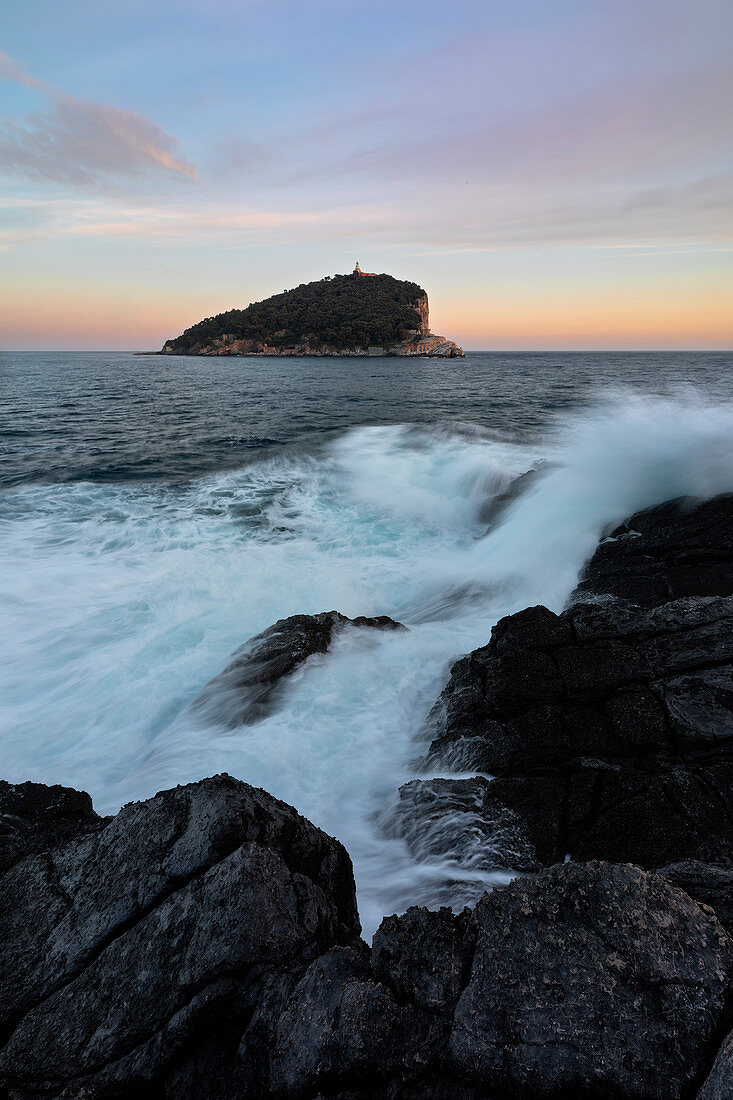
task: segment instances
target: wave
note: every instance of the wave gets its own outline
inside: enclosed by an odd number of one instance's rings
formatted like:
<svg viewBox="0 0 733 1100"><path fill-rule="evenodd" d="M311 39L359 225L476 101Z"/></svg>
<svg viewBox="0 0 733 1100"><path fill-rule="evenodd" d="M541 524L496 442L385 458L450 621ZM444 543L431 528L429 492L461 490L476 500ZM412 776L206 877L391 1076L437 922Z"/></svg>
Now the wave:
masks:
<svg viewBox="0 0 733 1100"><path fill-rule="evenodd" d="M271 791L343 841L354 858L362 920L370 931L384 914L414 904L467 903L502 874L451 861L418 860L399 837L386 837L377 819L400 785L415 776L416 738L456 656L486 642L496 619L535 602L561 610L576 583L579 571L605 530L639 509L679 495L703 498L733 490L733 407L708 402L692 392L655 399L618 391L567 420L535 444L495 438L471 425L360 427L311 450L286 450L242 468L175 488L158 483L94 484L84 482L9 490L3 496L0 603L3 612L0 773L13 781L32 779L87 788L101 812L113 812L125 801L223 770ZM352 615L388 614L406 623L410 633L341 636L328 656L311 659L290 679L277 712L256 725L234 731L201 723L188 705L243 641L285 615L333 609ZM520 474L547 463L486 531L486 504L502 496Z"/></svg>

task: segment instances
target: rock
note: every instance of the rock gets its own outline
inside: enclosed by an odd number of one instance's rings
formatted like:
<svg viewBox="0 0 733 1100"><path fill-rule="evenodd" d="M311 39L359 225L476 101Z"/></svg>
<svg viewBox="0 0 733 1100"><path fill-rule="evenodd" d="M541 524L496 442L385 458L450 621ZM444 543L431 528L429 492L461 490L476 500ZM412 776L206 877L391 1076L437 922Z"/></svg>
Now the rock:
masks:
<svg viewBox="0 0 733 1100"><path fill-rule="evenodd" d="M192 705L197 711L203 711L209 721L232 728L260 721L271 713L283 681L311 656L328 652L336 634L347 627L386 630L406 630L403 626L387 616L349 618L335 611L313 615L296 615L281 620L246 642L235 654L231 663L205 686Z"/></svg>
<svg viewBox="0 0 733 1100"><path fill-rule="evenodd" d="M315 1095L381 1100L426 1097L562 1097L590 1095L667 1100L684 1097L709 1064L724 1013L731 963L731 942L716 919L663 879L633 867L594 863L560 866L514 883L483 898L474 911L460 914L412 908L402 917L386 917L375 936L370 968L368 952L336 947L314 962L281 1008L270 1045L270 1094L302 1100Z"/></svg>
<svg viewBox="0 0 733 1100"><path fill-rule="evenodd" d="M733 820L727 808L733 773L733 597L689 597L650 610L616 603L572 606L559 617L543 607L530 608L498 622L489 644L457 662L432 717L435 734L428 757L429 764L470 769L499 776L486 795L500 821L502 807L519 816L521 832L541 863L554 863L568 853L580 860L597 858L636 863L648 868L687 859L733 865ZM494 856L500 839L488 818L484 841ZM510 845L505 865L514 857Z"/></svg>
<svg viewBox="0 0 733 1100"><path fill-rule="evenodd" d="M592 595L610 595L644 606L656 606L684 596L733 595L733 495L723 495L702 503L681 498L635 514L603 541L584 570L574 596L577 601Z"/></svg>
<svg viewBox="0 0 733 1100"><path fill-rule="evenodd" d="M360 939L350 861L342 847L277 799L225 775L158 794L69 837L42 828L43 791L31 788L24 814L38 813L37 843L0 876L0 1094L14 1100L153 1096L181 1100L313 1100L479 1100L488 1096L569 1096L579 1091L617 1097L682 1098L710 1066L721 1029L732 961L730 941L714 914L661 877L627 866L567 864L515 882L459 914L414 908L382 922L371 951ZM51 789L45 796L50 820L64 798Z"/></svg>
<svg viewBox="0 0 733 1100"><path fill-rule="evenodd" d="M374 1087L391 1078L401 1080L417 1076L433 1062L434 1022L413 1005L397 1003L388 988L373 979L368 959L342 949L334 949L311 965L279 1018L271 1056L270 1087L273 1094L293 1097L310 1096L316 1091L343 1087L354 1081Z"/></svg>
<svg viewBox="0 0 733 1100"><path fill-rule="evenodd" d="M456 915L448 908L433 911L411 906L404 915L385 917L375 935L373 943L373 967L376 978L393 990L399 1002L414 1004L428 1012L450 1014L467 983L476 940L471 911L467 909Z"/></svg>
<svg viewBox="0 0 733 1100"><path fill-rule="evenodd" d="M546 474L554 465L547 461L543 461L523 473L512 479L507 488L489 500L481 509L479 519L486 524L489 530L498 525L511 505L522 496Z"/></svg>
<svg viewBox="0 0 733 1100"><path fill-rule="evenodd" d="M722 867L691 860L670 864L660 868L656 871L684 891L696 901L713 909L718 919L732 937L733 935L733 867Z"/></svg>
<svg viewBox="0 0 733 1100"><path fill-rule="evenodd" d="M68 1095L118 1095L119 1088L148 1087L164 1078L175 1061L186 1058L194 1071L197 1055L212 1065L230 1064L255 1007L268 989L301 970L333 945L360 942L351 863L343 848L283 803L225 775L159 794L146 802L130 804L100 829L26 856L0 878L0 1025L5 1040L0 1057L0 1078L20 1096L40 1091ZM210 1095L179 1075L179 1095Z"/></svg>
<svg viewBox="0 0 733 1100"><path fill-rule="evenodd" d="M57 785L49 787L38 783L11 784L0 780L0 875L26 854L49 845L62 842L80 833L89 831L102 824L102 819L94 812L89 794Z"/></svg>
<svg viewBox="0 0 733 1100"><path fill-rule="evenodd" d="M583 1095L666 1099L685 1096L705 1066L711 1042L723 1017L731 955L731 943L718 922L664 880L633 867L594 863L556 867L531 878L521 879L481 900L474 913L477 941L468 982L456 1005L448 1050L448 1067L461 1079L503 1096L552 1097Z"/></svg>
<svg viewBox="0 0 733 1100"><path fill-rule="evenodd" d="M697 1100L733 1100L733 1032L731 1032L720 1049L710 1073L698 1095Z"/></svg>
<svg viewBox="0 0 733 1100"><path fill-rule="evenodd" d="M472 871L485 872L510 867L516 870L535 870L539 867L534 847L528 838L518 814L494 796L492 784L482 776L468 779L453 778L410 781L399 789L397 804L381 816L381 824L387 835L403 838L415 858L421 861L441 860L454 861L463 873Z"/></svg>

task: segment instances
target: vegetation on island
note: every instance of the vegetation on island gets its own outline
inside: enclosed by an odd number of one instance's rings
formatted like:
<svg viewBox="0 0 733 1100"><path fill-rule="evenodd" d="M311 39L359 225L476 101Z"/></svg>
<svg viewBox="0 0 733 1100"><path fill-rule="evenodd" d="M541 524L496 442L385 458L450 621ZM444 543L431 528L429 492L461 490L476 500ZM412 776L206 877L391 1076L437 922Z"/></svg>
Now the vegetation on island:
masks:
<svg viewBox="0 0 733 1100"><path fill-rule="evenodd" d="M183 334L166 344L166 350L182 353L195 352L199 346L225 336L262 342L278 349L304 343L350 349L372 345L387 346L402 341L413 331L421 329L421 317L414 306L426 292L415 283L396 279L386 273L366 278L356 274L336 276L305 284L250 305L244 309L234 309L205 319L185 330Z"/></svg>

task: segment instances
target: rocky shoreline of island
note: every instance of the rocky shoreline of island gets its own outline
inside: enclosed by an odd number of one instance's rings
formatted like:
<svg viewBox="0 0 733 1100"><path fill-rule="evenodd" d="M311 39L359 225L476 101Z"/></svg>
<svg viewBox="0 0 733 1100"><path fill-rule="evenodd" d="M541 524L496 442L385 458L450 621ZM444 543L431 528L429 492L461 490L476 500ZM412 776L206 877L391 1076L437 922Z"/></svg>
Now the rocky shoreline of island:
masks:
<svg viewBox="0 0 733 1100"><path fill-rule="evenodd" d="M229 357L269 357L302 358L314 357L367 358L465 358L465 352L456 343L431 333L416 339L409 339L396 345L360 347L336 347L325 345L300 344L287 347L276 347L262 342L222 338L212 340L199 346L196 350L178 351L167 346L158 352L141 354Z"/></svg>
<svg viewBox="0 0 733 1100"><path fill-rule="evenodd" d="M639 513L603 538L562 615L534 606L499 621L486 645L457 660L425 726L423 776L404 786L386 824L424 859L471 845L475 867L511 866L518 877L462 912L417 908L384 919L370 947L361 937L351 860L342 845L266 792L224 775L170 790L101 819L86 794L62 787L0 783L0 952L3 956L0 1085L9 1100L37 1097L153 1097L378 1100L598 1097L719 1100L730 1096L733 1068L733 495L702 502L674 501ZM354 620L329 612L282 620L247 643L193 705L207 706L226 697L238 722L252 722L277 707L280 684L313 653L325 654L340 630L401 630L387 617Z"/></svg>

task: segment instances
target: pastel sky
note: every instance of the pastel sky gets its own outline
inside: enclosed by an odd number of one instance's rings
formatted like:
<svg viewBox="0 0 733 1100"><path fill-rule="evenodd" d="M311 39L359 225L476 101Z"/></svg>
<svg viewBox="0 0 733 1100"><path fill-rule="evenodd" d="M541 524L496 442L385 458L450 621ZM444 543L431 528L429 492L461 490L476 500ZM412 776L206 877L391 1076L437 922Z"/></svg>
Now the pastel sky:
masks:
<svg viewBox="0 0 733 1100"><path fill-rule="evenodd" d="M733 6L729 0L258 0L6 0L0 68L0 347L11 348L155 348L201 318L355 265L420 282L430 295L432 328L470 348L724 348L733 346Z"/></svg>

